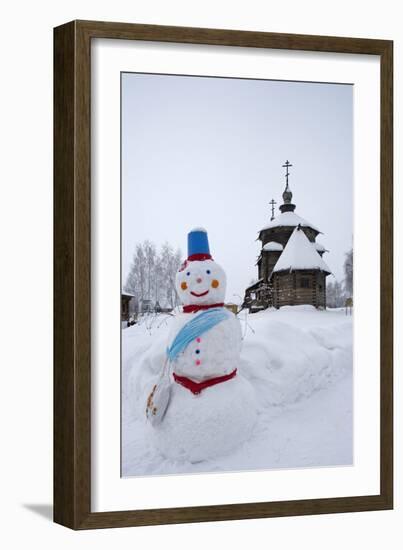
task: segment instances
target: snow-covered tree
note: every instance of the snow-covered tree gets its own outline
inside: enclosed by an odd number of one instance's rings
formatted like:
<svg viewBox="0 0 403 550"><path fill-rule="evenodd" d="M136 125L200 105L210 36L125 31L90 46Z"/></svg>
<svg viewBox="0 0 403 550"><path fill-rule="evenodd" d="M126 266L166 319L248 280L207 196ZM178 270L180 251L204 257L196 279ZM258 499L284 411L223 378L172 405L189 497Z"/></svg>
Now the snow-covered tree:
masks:
<svg viewBox="0 0 403 550"><path fill-rule="evenodd" d="M136 296L138 303L146 297L146 259L143 246L142 244L137 244L134 253L129 273L124 286L124 290L128 291Z"/></svg>
<svg viewBox="0 0 403 550"><path fill-rule="evenodd" d="M327 306L332 308L339 307L344 307L345 303L346 296L343 288L343 284L336 280L334 282L330 281L327 284L326 290L326 294L327 298L326 297Z"/></svg>
<svg viewBox="0 0 403 550"><path fill-rule="evenodd" d="M148 240L143 242L143 248L145 261L146 279L146 299L155 301L155 288L156 272L157 254L155 245Z"/></svg>
<svg viewBox="0 0 403 550"><path fill-rule="evenodd" d="M344 279L344 286L346 294L350 297L353 295L353 247L352 249L345 254L344 269L345 278Z"/></svg>
<svg viewBox="0 0 403 550"><path fill-rule="evenodd" d="M161 265L161 273L163 280L162 288L165 290L165 298L170 307L174 308L175 306L179 304L179 299L175 287L175 280L176 274L181 264L181 253L179 249L175 252L170 244L166 242L162 247L160 255Z"/></svg>
<svg viewBox="0 0 403 550"><path fill-rule="evenodd" d="M150 300L153 308L157 303L162 307L175 307L179 302L175 289L175 277L181 263L181 253L179 249L175 251L169 243L165 243L158 254L154 243L147 240L142 243L136 245L130 269L124 287L125 290L135 295L137 303L141 304L143 300Z"/></svg>
<svg viewBox="0 0 403 550"><path fill-rule="evenodd" d="M336 280L328 282L326 286L326 301L328 307L344 307L345 305L346 299L352 297L353 293L353 247L347 252L345 254L345 258L343 266L344 274L344 278L341 282Z"/></svg>

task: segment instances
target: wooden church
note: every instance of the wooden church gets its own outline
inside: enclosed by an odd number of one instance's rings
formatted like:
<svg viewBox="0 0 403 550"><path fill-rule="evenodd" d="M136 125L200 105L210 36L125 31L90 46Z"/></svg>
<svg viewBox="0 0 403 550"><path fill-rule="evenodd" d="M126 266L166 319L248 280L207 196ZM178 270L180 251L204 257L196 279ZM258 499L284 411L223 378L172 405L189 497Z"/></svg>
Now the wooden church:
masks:
<svg viewBox="0 0 403 550"><path fill-rule="evenodd" d="M289 169L292 165L287 161L283 166L286 170L286 185L283 194L283 204L279 207L280 213L276 218L274 214L275 201L271 200L272 215L269 223L259 231L258 237L262 245L260 254L257 261L258 273L258 281L247 288L243 306L254 312L270 307L278 308L282 306L310 304L317 308L326 308L326 278L331 272L322 257L326 250L322 244L315 240L320 232L318 228L295 213L296 205L292 203L292 194L289 184Z"/></svg>

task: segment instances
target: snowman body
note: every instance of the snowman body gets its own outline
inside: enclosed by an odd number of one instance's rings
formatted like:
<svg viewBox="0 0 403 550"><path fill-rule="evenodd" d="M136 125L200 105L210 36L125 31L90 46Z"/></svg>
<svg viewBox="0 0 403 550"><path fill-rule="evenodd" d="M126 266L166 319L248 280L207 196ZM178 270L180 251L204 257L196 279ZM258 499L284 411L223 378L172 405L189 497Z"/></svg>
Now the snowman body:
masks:
<svg viewBox="0 0 403 550"><path fill-rule="evenodd" d="M228 318L221 322L205 333L195 338L178 357L171 366L171 370L178 375L188 377L198 382L220 376L227 375L239 368L239 361L242 341L241 334L241 329L239 321L233 313L227 311ZM179 313L175 318L172 324L168 339L168 345L171 345L175 337L184 325L194 318L198 317L202 311L192 313Z"/></svg>
<svg viewBox="0 0 403 550"><path fill-rule="evenodd" d="M153 428L152 433L155 444L164 456L171 459L197 462L228 453L235 449L250 437L256 420L256 407L253 388L240 372L241 330L239 319L231 312L227 311L224 319L210 329L194 338L170 365L173 379L170 402L162 422ZM186 261L177 275L176 289L184 305L184 312L175 317L169 336L168 347L184 325L207 309L223 307L225 292L225 272L211 258L199 260ZM186 385L182 385L183 381L208 384L201 391L191 391Z"/></svg>

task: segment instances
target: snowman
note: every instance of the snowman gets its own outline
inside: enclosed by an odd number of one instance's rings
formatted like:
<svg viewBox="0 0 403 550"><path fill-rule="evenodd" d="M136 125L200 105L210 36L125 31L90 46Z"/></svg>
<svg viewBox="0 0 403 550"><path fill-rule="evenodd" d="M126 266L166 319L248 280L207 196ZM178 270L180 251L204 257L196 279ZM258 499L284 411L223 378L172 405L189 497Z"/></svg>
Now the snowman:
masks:
<svg viewBox="0 0 403 550"><path fill-rule="evenodd" d="M183 305L183 312L175 316L168 339L167 355L169 362L170 393L169 402L161 421L151 428L153 441L163 456L171 459L198 462L231 452L250 437L257 416L254 390L240 372L241 330L238 318L224 307L226 284L226 274L210 255L207 231L202 228L195 228L188 235L188 256L176 275L176 289Z"/></svg>

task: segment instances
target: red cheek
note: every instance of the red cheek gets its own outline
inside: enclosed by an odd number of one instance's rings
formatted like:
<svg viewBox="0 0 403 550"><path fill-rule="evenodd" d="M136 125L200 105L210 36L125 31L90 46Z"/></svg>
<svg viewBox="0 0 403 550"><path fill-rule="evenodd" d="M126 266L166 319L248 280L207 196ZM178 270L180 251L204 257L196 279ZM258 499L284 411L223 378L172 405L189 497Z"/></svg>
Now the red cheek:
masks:
<svg viewBox="0 0 403 550"><path fill-rule="evenodd" d="M200 360L196 360L195 363L198 367L201 363L201 361Z"/></svg>

